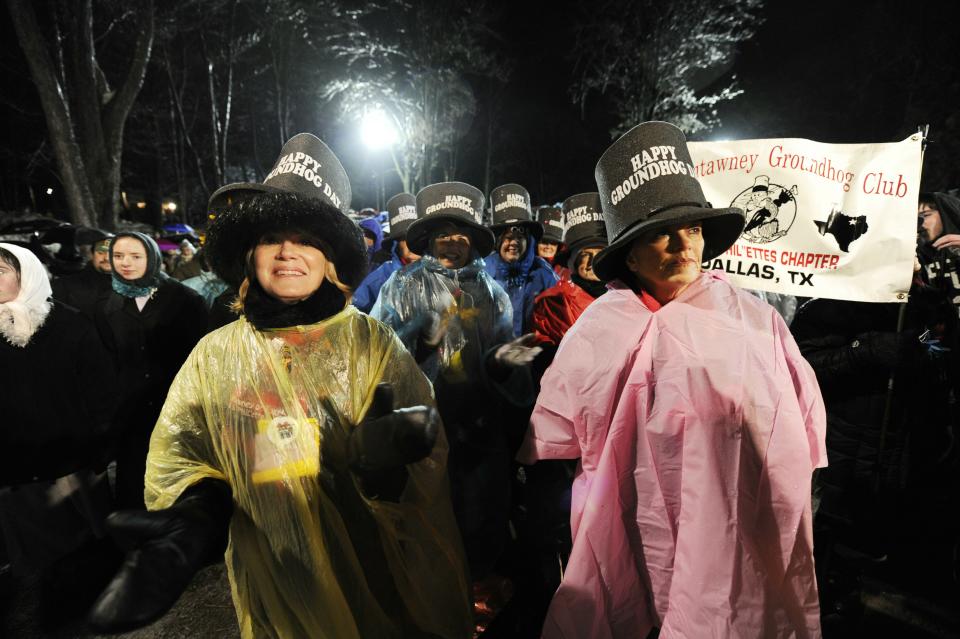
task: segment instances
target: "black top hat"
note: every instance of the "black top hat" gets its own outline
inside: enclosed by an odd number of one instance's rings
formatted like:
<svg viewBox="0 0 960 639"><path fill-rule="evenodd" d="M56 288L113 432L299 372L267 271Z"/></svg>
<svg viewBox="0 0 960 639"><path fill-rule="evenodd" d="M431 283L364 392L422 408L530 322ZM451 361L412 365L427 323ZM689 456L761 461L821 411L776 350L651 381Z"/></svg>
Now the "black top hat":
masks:
<svg viewBox="0 0 960 639"><path fill-rule="evenodd" d="M340 161L324 143L312 134L302 133L293 137L283 146L279 158L263 183L236 183L219 188L210 198L209 207L217 215L209 227L205 247L210 265L221 278L233 287L238 287L246 275L245 255L265 233L287 230L314 235L327 245L328 258L337 266L338 275L345 284L352 286L364 277L367 267L366 246L358 226L345 215L351 200L351 186ZM254 206L251 200L260 194L274 194L296 198L305 204L287 207L279 203L274 206Z"/></svg>
<svg viewBox="0 0 960 639"><path fill-rule="evenodd" d="M407 230L412 223L417 220L418 216L416 204L416 197L408 193L401 193L394 196L387 201L386 206L388 212L389 228L389 233L387 237L394 240L403 240L406 236Z"/></svg>
<svg viewBox="0 0 960 639"><path fill-rule="evenodd" d="M543 233L542 240L560 244L563 240L564 224L563 212L560 208L553 206L539 206L536 212L536 220L540 223L543 228Z"/></svg>
<svg viewBox="0 0 960 639"><path fill-rule="evenodd" d="M481 256L486 256L492 251L494 243L493 233L481 223L484 197L481 191L470 185L460 182L445 182L426 186L417 193L416 202L418 217L407 229L407 243L410 250L418 254L425 254L430 231L443 221L451 221L470 229L473 246Z"/></svg>
<svg viewBox="0 0 960 639"><path fill-rule="evenodd" d="M704 261L719 255L736 241L744 226L744 213L738 208L713 209L707 201L696 178L684 135L679 128L664 122L647 122L636 126L614 142L600 158L595 173L610 245L594 259L593 269L599 278L606 281L616 278L622 272L625 254L634 239L644 233L675 224L702 221L705 246L702 257Z"/></svg>
<svg viewBox="0 0 960 639"><path fill-rule="evenodd" d="M492 217L490 228L498 235L511 226L519 226L524 228L537 239L542 238L544 231L543 226L532 218L530 196L525 188L517 184L505 184L492 190L490 196L490 202Z"/></svg>
<svg viewBox="0 0 960 639"><path fill-rule="evenodd" d="M600 196L595 191L571 196L563 202L563 212L566 222L564 241L567 245L571 261L575 260L580 250L589 247L606 247L608 243L606 227L601 209Z"/></svg>

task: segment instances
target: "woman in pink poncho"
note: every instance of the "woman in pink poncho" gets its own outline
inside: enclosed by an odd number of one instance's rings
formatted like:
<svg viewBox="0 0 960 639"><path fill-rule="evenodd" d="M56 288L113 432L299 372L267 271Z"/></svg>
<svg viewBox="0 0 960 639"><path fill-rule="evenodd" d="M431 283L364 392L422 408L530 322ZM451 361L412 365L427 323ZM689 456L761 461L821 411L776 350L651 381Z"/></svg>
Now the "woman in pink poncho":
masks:
<svg viewBox="0 0 960 639"><path fill-rule="evenodd" d="M610 244L595 260L594 270L612 289L589 307L564 337L553 364L546 374L519 461L581 458L574 484L571 520L573 547L567 571L549 609L542 636L549 638L643 638L659 627L661 639L732 637L820 637L819 607L813 560L810 493L812 470L826 464L824 407L815 377L774 308L732 286L721 274L700 271L701 263L725 251L741 233L744 215L737 209L713 209L705 201L680 130L663 122L641 123L613 144L599 161L596 173Z"/></svg>

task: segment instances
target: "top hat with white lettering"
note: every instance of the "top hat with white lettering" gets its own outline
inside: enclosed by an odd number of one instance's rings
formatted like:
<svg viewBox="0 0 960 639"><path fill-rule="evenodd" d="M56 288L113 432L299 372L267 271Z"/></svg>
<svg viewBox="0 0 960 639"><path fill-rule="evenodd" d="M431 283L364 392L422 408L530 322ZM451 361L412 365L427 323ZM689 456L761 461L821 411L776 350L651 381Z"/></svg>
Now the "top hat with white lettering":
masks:
<svg viewBox="0 0 960 639"><path fill-rule="evenodd" d="M339 279L350 288L356 287L365 275L368 267L366 246L360 229L346 214L350 204L351 188L346 173L337 157L321 140L309 133L302 133L293 137L283 146L279 158L263 183L235 183L220 188L210 197L209 210L216 215L208 230L205 251L209 262L214 271L231 286L238 287L246 275L246 255L266 233L289 232L307 235L321 243L326 257L336 265ZM292 198L303 205L285 207L284 201Z"/></svg>
<svg viewBox="0 0 960 639"><path fill-rule="evenodd" d="M418 214L416 204L416 197L408 193L399 193L388 200L386 204L390 229L387 238L395 240L405 240L408 228L411 224L418 219Z"/></svg>
<svg viewBox="0 0 960 639"><path fill-rule="evenodd" d="M569 256L569 267L572 269L580 250L590 247L606 247L608 244L606 227L601 209L600 195L594 191L571 196L563 202L563 212L566 222L566 227L563 240L566 245Z"/></svg>
<svg viewBox="0 0 960 639"><path fill-rule="evenodd" d="M540 223L544 230L542 240L548 242L561 243L563 240L564 224L563 211L559 207L551 206L539 206L536 211L536 220Z"/></svg>
<svg viewBox="0 0 960 639"><path fill-rule="evenodd" d="M706 199L696 178L684 135L680 129L666 122L647 122L636 126L614 142L600 158L595 172L610 245L595 258L593 269L599 278L607 282L624 274L626 253L634 240L647 232L677 224L702 222L704 240L703 261L721 254L737 240L744 226L744 213L738 208L713 209Z"/></svg>
<svg viewBox="0 0 960 639"><path fill-rule="evenodd" d="M517 184L506 184L497 187L490 192L490 203L492 218L490 229L498 236L510 227L517 226L525 228L530 235L537 239L542 238L544 231L543 226L532 218L531 201L529 193L525 188Z"/></svg>
<svg viewBox="0 0 960 639"><path fill-rule="evenodd" d="M470 185L460 182L445 182L426 186L417 193L416 200L418 219L408 227L406 236L409 249L415 253L422 255L426 253L430 232L441 222L450 221L468 230L472 239L472 245L483 258L493 250L494 240L493 232L481 224L484 196L480 190Z"/></svg>

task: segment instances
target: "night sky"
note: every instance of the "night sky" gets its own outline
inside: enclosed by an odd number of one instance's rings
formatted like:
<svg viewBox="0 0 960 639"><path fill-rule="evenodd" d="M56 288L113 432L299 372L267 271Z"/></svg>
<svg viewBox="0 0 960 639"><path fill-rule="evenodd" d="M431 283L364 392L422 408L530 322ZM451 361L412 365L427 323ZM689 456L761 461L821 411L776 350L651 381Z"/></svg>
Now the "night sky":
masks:
<svg viewBox="0 0 960 639"><path fill-rule="evenodd" d="M942 189L960 186L960 175L953 157L960 149L960 124L955 105L960 98L960 65L955 32L960 11L953 2L830 2L823 0L780 2L769 0L757 36L741 45L729 72L717 82L724 83L734 74L745 93L721 108L721 128L693 139L743 139L773 137L804 137L826 142L883 142L903 139L915 131L918 124L931 123L931 142L925 160L924 188ZM567 2L525 2L505 7L493 28L502 36L501 46L514 65L497 131L496 159L489 187L513 181L527 186L536 204L558 201L578 192L595 190L593 171L597 159L612 140L609 133L614 121L602 96L592 96L583 118L568 94L573 64L568 53L572 25L590 6ZM25 93L34 89L25 79L23 63L4 9L0 69L16 101L0 100L3 135L0 150L5 165L34 150L44 127L35 98ZM341 157L354 183L354 208L376 204L376 172L387 167L386 156L373 156L359 145L357 132L344 125L328 136L328 142ZM476 148L461 159L458 179L483 187L483 153L479 141L485 121L479 112L463 148ZM385 173L384 192L386 198L400 190L399 181ZM0 195L9 207L9 186Z"/></svg>

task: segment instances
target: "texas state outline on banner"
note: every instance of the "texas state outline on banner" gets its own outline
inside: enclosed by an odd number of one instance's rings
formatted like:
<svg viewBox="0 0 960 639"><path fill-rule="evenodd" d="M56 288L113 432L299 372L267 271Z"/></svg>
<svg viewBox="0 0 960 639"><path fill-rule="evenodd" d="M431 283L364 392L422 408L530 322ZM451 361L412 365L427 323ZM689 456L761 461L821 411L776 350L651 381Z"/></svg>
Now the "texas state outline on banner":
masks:
<svg viewBox="0 0 960 639"><path fill-rule="evenodd" d="M921 137L918 133L900 142L873 144L829 144L795 138L688 143L696 175L710 204L717 208L734 206L745 211L746 225L738 241L727 252L704 264L703 268L724 271L735 285L745 288L801 296L872 302L906 302L912 276L916 247L918 199L921 169Z"/></svg>

